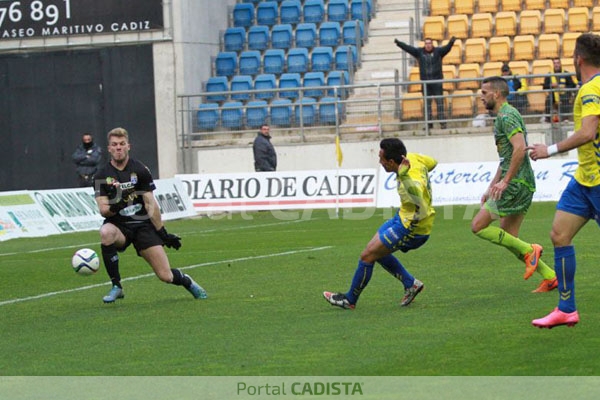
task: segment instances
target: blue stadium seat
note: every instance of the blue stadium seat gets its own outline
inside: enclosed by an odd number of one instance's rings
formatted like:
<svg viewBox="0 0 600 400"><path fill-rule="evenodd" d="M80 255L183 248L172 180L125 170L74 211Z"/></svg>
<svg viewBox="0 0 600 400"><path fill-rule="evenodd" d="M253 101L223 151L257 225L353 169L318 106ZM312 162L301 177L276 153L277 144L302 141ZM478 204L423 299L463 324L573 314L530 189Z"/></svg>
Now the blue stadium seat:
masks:
<svg viewBox="0 0 600 400"><path fill-rule="evenodd" d="M280 12L280 20L282 24L298 24L301 20L302 10L301 4L299 0L285 0L281 3Z"/></svg>
<svg viewBox="0 0 600 400"><path fill-rule="evenodd" d="M262 125L267 122L268 111L267 110L267 102L263 100L255 100L247 103L246 114L246 125L250 128L258 128Z"/></svg>
<svg viewBox="0 0 600 400"><path fill-rule="evenodd" d="M323 96L324 89L307 89L313 87L320 87L325 86L325 77L323 72L306 72L303 78L304 96L313 97L317 98Z"/></svg>
<svg viewBox="0 0 600 400"><path fill-rule="evenodd" d="M278 19L279 15L278 7L278 3L274 1L265 1L259 3L256 10L256 16L257 24L262 25L266 25L271 26L277 24Z"/></svg>
<svg viewBox="0 0 600 400"><path fill-rule="evenodd" d="M217 127L219 119L219 108L218 104L214 103L204 103L199 105L199 109L197 113L197 120L198 128L203 131L209 130L213 130Z"/></svg>
<svg viewBox="0 0 600 400"><path fill-rule="evenodd" d="M255 92L255 99L271 99L275 96L275 92L265 90L275 89L277 88L276 79L274 74L261 74L256 77L254 83L254 90L259 90L260 92Z"/></svg>
<svg viewBox="0 0 600 400"><path fill-rule="evenodd" d="M255 75L259 73L261 68L261 53L256 50L250 50L241 52L239 62L239 70L240 74L247 75Z"/></svg>
<svg viewBox="0 0 600 400"><path fill-rule="evenodd" d="M233 76L237 71L237 52L219 52L217 56L215 61L216 75L221 76Z"/></svg>
<svg viewBox="0 0 600 400"><path fill-rule="evenodd" d="M264 73L273 74L281 74L284 72L285 60L285 54L284 50L280 49L266 49L263 60L263 69Z"/></svg>
<svg viewBox="0 0 600 400"><path fill-rule="evenodd" d="M331 70L333 66L333 51L331 47L316 47L312 50L311 57L311 71L321 71L326 72Z"/></svg>
<svg viewBox="0 0 600 400"><path fill-rule="evenodd" d="M209 78L206 84L206 92L229 92L229 89L227 77L223 76L217 76ZM215 94L207 95L206 98L207 101L215 102L226 101L227 99L227 93L223 93L221 94Z"/></svg>
<svg viewBox="0 0 600 400"><path fill-rule="evenodd" d="M292 27L290 24L279 24L281 25L276 25L272 28L271 35L272 48L287 49L292 47L292 42L293 38Z"/></svg>
<svg viewBox="0 0 600 400"><path fill-rule="evenodd" d="M349 19L349 7L348 0L329 0L327 8L328 21L332 21L343 22Z"/></svg>
<svg viewBox="0 0 600 400"><path fill-rule="evenodd" d="M291 100L287 99L276 99L271 103L270 110L270 119L272 125L288 127L292 125L294 122L293 114L292 113Z"/></svg>
<svg viewBox="0 0 600 400"><path fill-rule="evenodd" d="M301 79L299 73L285 73L280 76L279 81L279 89L299 88ZM279 92L279 96L283 98L295 98L299 96L298 90L287 90Z"/></svg>
<svg viewBox="0 0 600 400"><path fill-rule="evenodd" d="M252 77L248 75L235 75L232 79L230 85L230 89L232 92L237 91L242 91L242 93L231 93L231 100L239 100L244 101L249 100L251 96L249 91L253 90L253 84Z"/></svg>
<svg viewBox="0 0 600 400"><path fill-rule="evenodd" d="M254 10L254 5L249 3L239 3L234 6L233 13L233 21L235 27L248 27L254 24L255 13Z"/></svg>
<svg viewBox="0 0 600 400"><path fill-rule="evenodd" d="M347 21L343 23L342 30L343 44L350 45L362 45L362 40L364 33L364 22L357 20L352 21ZM357 43L357 35L359 40Z"/></svg>
<svg viewBox="0 0 600 400"><path fill-rule="evenodd" d="M337 120L342 118L343 114L343 105L338 98L334 97L322 97L319 103L319 120L321 124L335 124ZM336 104L338 114L336 119Z"/></svg>
<svg viewBox="0 0 600 400"><path fill-rule="evenodd" d="M229 52L234 51L239 51L243 50L246 42L246 30L242 27L231 27L227 28L224 34L224 50Z"/></svg>
<svg viewBox="0 0 600 400"><path fill-rule="evenodd" d="M321 46L330 46L334 47L339 45L341 40L341 28L339 22L334 22L328 21L321 24L319 30L319 41Z"/></svg>
<svg viewBox="0 0 600 400"><path fill-rule="evenodd" d="M261 2L263 0L244 0L241 2L246 3L251 3L255 5Z"/></svg>
<svg viewBox="0 0 600 400"><path fill-rule="evenodd" d="M265 50L269 47L270 43L270 36L269 27L262 25L253 25L248 31L248 49L261 51Z"/></svg>
<svg viewBox="0 0 600 400"><path fill-rule="evenodd" d="M325 14L324 0L305 0L303 10L303 19L305 23L313 23L318 24L323 22Z"/></svg>
<svg viewBox="0 0 600 400"><path fill-rule="evenodd" d="M357 60L356 46L350 45L342 45L337 48L334 55L335 61L335 69L348 71L351 63L355 68ZM350 49L351 59L348 58L348 53Z"/></svg>
<svg viewBox="0 0 600 400"><path fill-rule="evenodd" d="M328 74L326 82L327 86L334 86L341 87L345 86L349 84L349 76L347 71L332 71ZM342 98L346 97L345 89L341 88L337 88L337 95ZM327 91L327 96L335 96L336 91L332 88Z"/></svg>
<svg viewBox="0 0 600 400"><path fill-rule="evenodd" d="M357 20L364 21L363 12L363 4L364 4L366 15L367 20L371 20L371 10L372 6L371 4L371 0L351 0L350 6L351 20Z"/></svg>
<svg viewBox="0 0 600 400"><path fill-rule="evenodd" d="M243 103L238 101L231 101L223 104L221 111L221 125L226 128L236 129L240 129L243 125Z"/></svg>
<svg viewBox="0 0 600 400"><path fill-rule="evenodd" d="M300 101L295 103L295 114L298 121L302 123L303 126L311 126L316 124L317 111L316 108L316 99L308 97L303 97ZM300 106L302 107L300 112Z"/></svg>
<svg viewBox="0 0 600 400"><path fill-rule="evenodd" d="M313 23L302 23L297 25L295 33L295 40L296 46L301 47L311 48L316 45L317 33L316 25Z"/></svg>
<svg viewBox="0 0 600 400"><path fill-rule="evenodd" d="M296 47L297 48L292 48L288 51L287 62L287 72L294 73L292 72L300 73L304 73L308 71L309 61L309 56L308 49Z"/></svg>

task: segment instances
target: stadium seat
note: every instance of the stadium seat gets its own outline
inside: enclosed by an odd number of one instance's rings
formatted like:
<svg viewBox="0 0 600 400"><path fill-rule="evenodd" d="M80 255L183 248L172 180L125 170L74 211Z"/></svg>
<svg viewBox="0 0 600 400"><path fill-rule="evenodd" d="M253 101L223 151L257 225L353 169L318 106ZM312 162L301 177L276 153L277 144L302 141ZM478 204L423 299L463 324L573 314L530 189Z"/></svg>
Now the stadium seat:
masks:
<svg viewBox="0 0 600 400"><path fill-rule="evenodd" d="M292 48L288 51L287 60L287 72L294 73L304 73L308 71L309 63L309 56L308 49L300 47Z"/></svg>
<svg viewBox="0 0 600 400"><path fill-rule="evenodd" d="M505 11L521 11L522 9L522 0L500 0L502 10Z"/></svg>
<svg viewBox="0 0 600 400"><path fill-rule="evenodd" d="M408 76L408 80L409 82L413 82L420 81L420 73L419 68L418 66L414 66L410 68ZM420 92L422 91L421 84L409 84L407 90L408 93L413 93Z"/></svg>
<svg viewBox="0 0 600 400"><path fill-rule="evenodd" d="M268 26L260 25L253 25L248 31L248 50L254 50L263 51L267 49L270 45L270 34Z"/></svg>
<svg viewBox="0 0 600 400"><path fill-rule="evenodd" d="M501 75L501 69L504 63L502 62L487 62L483 64L482 69L482 77L499 76Z"/></svg>
<svg viewBox="0 0 600 400"><path fill-rule="evenodd" d="M247 127L252 128L260 128L263 124L267 123L268 112L267 107L267 102L263 100L255 100L247 103L246 112L246 123Z"/></svg>
<svg viewBox="0 0 600 400"><path fill-rule="evenodd" d="M464 52L464 63L482 63L486 61L487 57L487 46L486 39L482 38L470 38L465 41Z"/></svg>
<svg viewBox="0 0 600 400"><path fill-rule="evenodd" d="M233 76L237 71L237 52L219 52L217 56L215 61L216 75L221 76Z"/></svg>
<svg viewBox="0 0 600 400"><path fill-rule="evenodd" d="M465 39L469 38L469 23L468 18L466 14L455 14L447 17L447 25L446 23L448 34L455 37L458 39Z"/></svg>
<svg viewBox="0 0 600 400"><path fill-rule="evenodd" d="M517 34L517 17L516 12L512 11L502 11L497 13L496 14L495 22L496 28L496 36L513 36Z"/></svg>
<svg viewBox="0 0 600 400"><path fill-rule="evenodd" d="M530 34L535 35L539 35L541 31L541 23L542 19L540 10L525 10L520 13L519 30L520 35Z"/></svg>
<svg viewBox="0 0 600 400"><path fill-rule="evenodd" d="M226 128L234 129L238 129L242 128L243 124L243 103L238 101L232 101L230 102L224 103L221 109L221 125Z"/></svg>
<svg viewBox="0 0 600 400"><path fill-rule="evenodd" d="M327 9L328 21L332 21L343 22L348 20L349 12L349 5L348 0L329 0L327 5Z"/></svg>
<svg viewBox="0 0 600 400"><path fill-rule="evenodd" d="M261 74L257 75L254 81L254 90L260 91L255 93L255 99L272 99L275 95L275 91L268 91L277 88L276 79L274 74Z"/></svg>
<svg viewBox="0 0 600 400"><path fill-rule="evenodd" d="M497 61L505 62L509 61L511 56L511 50L512 46L509 37L505 36L495 37L490 38L489 43L489 61L494 62L499 62Z"/></svg>
<svg viewBox="0 0 600 400"><path fill-rule="evenodd" d="M350 0L350 15L352 20L367 21L371 20L371 13L372 7L371 0Z"/></svg>
<svg viewBox="0 0 600 400"><path fill-rule="evenodd" d="M204 103L199 105L199 109L197 113L197 120L198 128L202 131L214 130L217 126L219 121L219 108L218 104L214 103Z"/></svg>
<svg viewBox="0 0 600 400"><path fill-rule="evenodd" d="M337 97L323 97L319 102L319 122L322 124L334 124L338 121L342 119L343 113L343 103L341 103ZM336 114L336 107L337 109L337 117Z"/></svg>
<svg viewBox="0 0 600 400"><path fill-rule="evenodd" d="M573 0L573 7L583 7L592 8L594 5L594 0Z"/></svg>
<svg viewBox="0 0 600 400"><path fill-rule="evenodd" d="M279 15L278 8L278 3L274 1L263 1L258 4L256 11L256 18L257 24L261 25L270 26L277 24L278 19Z"/></svg>
<svg viewBox="0 0 600 400"><path fill-rule="evenodd" d="M534 60L532 63L532 75L536 75L549 74L553 72L553 64L552 60ZM538 77L533 77L531 80L532 85L542 85L544 80L543 75Z"/></svg>
<svg viewBox="0 0 600 400"><path fill-rule="evenodd" d="M461 39L457 39L451 49L449 53L443 58L443 62L446 64L458 65L458 64L462 63L463 53L463 43ZM442 46L447 44L449 41L445 39L442 43Z"/></svg>
<svg viewBox="0 0 600 400"><path fill-rule="evenodd" d="M254 24L255 14L254 4L244 3L238 3L234 5L233 14L233 19L234 27L249 27Z"/></svg>
<svg viewBox="0 0 600 400"><path fill-rule="evenodd" d="M544 10L546 7L546 0L524 0L524 8L528 10Z"/></svg>
<svg viewBox="0 0 600 400"><path fill-rule="evenodd" d="M570 0L549 0L549 8L566 9L568 9L570 5L569 4Z"/></svg>
<svg viewBox="0 0 600 400"><path fill-rule="evenodd" d="M301 78L299 73L285 73L280 76L279 81L279 88L282 89L299 88L301 85ZM298 98L299 94L298 90L287 90L279 92L279 97L286 98Z"/></svg>
<svg viewBox="0 0 600 400"><path fill-rule="evenodd" d="M401 106L401 110L402 120L423 120L424 116L424 104L423 97L421 93L407 93L402 96Z"/></svg>
<svg viewBox="0 0 600 400"><path fill-rule="evenodd" d="M547 9L544 14L544 33L563 33L565 24L565 9Z"/></svg>
<svg viewBox="0 0 600 400"><path fill-rule="evenodd" d="M472 90L455 90L451 99L451 116L454 118L458 118L473 117L474 109L474 96Z"/></svg>
<svg viewBox="0 0 600 400"><path fill-rule="evenodd" d="M489 38L492 36L493 28L493 19L491 13L477 13L472 15L471 22L471 27L472 37L483 38Z"/></svg>
<svg viewBox="0 0 600 400"><path fill-rule="evenodd" d="M429 11L430 11L429 15L436 16L449 16L451 9L451 0L430 0L429 5Z"/></svg>
<svg viewBox="0 0 600 400"><path fill-rule="evenodd" d="M285 0L281 3L280 10L280 18L281 24L296 24L300 23L302 14L302 8L300 0Z"/></svg>
<svg viewBox="0 0 600 400"><path fill-rule="evenodd" d="M458 68L458 79L469 79L462 82L457 82L457 86L456 86L458 90L469 89L478 89L480 86L480 81L476 80L480 77L480 64L476 63L467 63L461 64Z"/></svg>
<svg viewBox="0 0 600 400"><path fill-rule="evenodd" d="M249 100L251 96L249 92L253 89L253 84L252 77L248 75L235 75L232 79L230 85L230 91L235 92L239 91L242 93L231 93L231 100L237 100L244 101Z"/></svg>
<svg viewBox="0 0 600 400"><path fill-rule="evenodd" d="M573 7L568 10L568 15L567 24L569 32L587 32L589 28L589 9L586 7Z"/></svg>
<svg viewBox="0 0 600 400"><path fill-rule="evenodd" d="M302 23L297 26L295 33L295 40L296 46L301 47L311 48L317 45L317 31L315 23Z"/></svg>
<svg viewBox="0 0 600 400"><path fill-rule="evenodd" d="M449 81L447 80L452 80L457 78L457 75L456 66L452 65L443 65L442 67L443 77L445 81L444 80L443 86L443 90L446 91L452 92L455 88L455 82Z"/></svg>
<svg viewBox="0 0 600 400"><path fill-rule="evenodd" d="M230 52L234 52L241 51L244 49L246 41L246 30L242 27L230 27L225 30L224 36L224 50Z"/></svg>
<svg viewBox="0 0 600 400"><path fill-rule="evenodd" d="M341 45L343 46L338 46L334 53L335 69L348 71L351 66L355 69L356 64L357 60L357 53L356 46L350 45Z"/></svg>
<svg viewBox="0 0 600 400"><path fill-rule="evenodd" d="M560 36L557 34L541 34L538 38L538 47L537 45L538 52L537 57L538 59L553 58L558 58L560 55L560 51L561 47L560 42Z"/></svg>
<svg viewBox="0 0 600 400"><path fill-rule="evenodd" d="M240 74L247 75L254 75L258 74L261 70L261 55L260 51L254 50L249 50L241 53L239 60L239 70Z"/></svg>
<svg viewBox="0 0 600 400"><path fill-rule="evenodd" d="M328 21L321 24L319 30L319 40L320 46L329 46L334 47L339 45L341 40L341 28L339 22L332 22Z"/></svg>
<svg viewBox="0 0 600 400"><path fill-rule="evenodd" d="M284 50L280 49L266 49L263 59L263 69L264 73L271 74L281 74L284 72L285 60L285 54Z"/></svg>
<svg viewBox="0 0 600 400"><path fill-rule="evenodd" d="M292 26L289 24L280 24L273 27L271 31L271 36L272 48L285 49L292 47L293 35L292 30Z"/></svg>
<svg viewBox="0 0 600 400"><path fill-rule="evenodd" d="M276 99L271 103L270 110L270 119L272 125L288 127L291 126L294 122L293 114L292 113L291 100L287 99Z"/></svg>
<svg viewBox="0 0 600 400"><path fill-rule="evenodd" d="M325 86L325 76L323 72L306 72L303 78L304 96L318 98L324 96L324 89L307 89L313 87L321 87Z"/></svg>
<svg viewBox="0 0 600 400"><path fill-rule="evenodd" d="M332 71L328 73L326 82L327 86L337 87L337 89L331 88L327 90L327 96L334 96L337 94L341 98L346 98L346 89L342 87L349 84L349 77L347 71Z"/></svg>
<svg viewBox="0 0 600 400"><path fill-rule="evenodd" d="M528 103L528 109L530 113L537 113L541 114L545 113L545 106L547 93L543 91L543 85L530 85L527 94L526 92Z"/></svg>
<svg viewBox="0 0 600 400"><path fill-rule="evenodd" d="M526 61L511 61L508 63L509 67L514 75L529 75L530 73L530 63Z"/></svg>
<svg viewBox="0 0 600 400"><path fill-rule="evenodd" d="M461 0L459 1L455 1L454 7L454 11L456 14L460 14L473 15L475 11L475 0Z"/></svg>
<svg viewBox="0 0 600 400"><path fill-rule="evenodd" d="M303 10L303 21L306 23L312 23L319 24L324 21L325 11L324 0L305 0Z"/></svg>
<svg viewBox="0 0 600 400"><path fill-rule="evenodd" d="M442 41L445 37L446 28L445 30L445 18L442 16L426 16L423 25L423 32L424 38L429 38Z"/></svg>
<svg viewBox="0 0 600 400"><path fill-rule="evenodd" d="M294 109L295 114L298 121L303 126L310 126L315 125L317 116L316 101L314 98L308 97L304 97L296 103Z"/></svg>
<svg viewBox="0 0 600 400"><path fill-rule="evenodd" d="M487 12L494 13L498 12L498 0L478 0L478 12L481 13Z"/></svg>
<svg viewBox="0 0 600 400"><path fill-rule="evenodd" d="M533 35L524 35L520 36L516 36L513 41L513 60L533 60L535 55L535 39Z"/></svg>
<svg viewBox="0 0 600 400"><path fill-rule="evenodd" d="M333 52L332 48L328 46L322 47L315 47L311 54L311 71L321 71L326 72L331 70L333 66Z"/></svg>
<svg viewBox="0 0 600 400"><path fill-rule="evenodd" d="M217 102L226 101L228 96L225 92L229 91L228 81L226 76L215 76L209 78L206 83L206 92L212 93L221 92L223 93L219 94L215 94L207 95L206 100L212 102Z"/></svg>
<svg viewBox="0 0 600 400"><path fill-rule="evenodd" d="M342 28L342 32L343 44L350 45L357 45L360 47L362 44L362 39L364 35L364 22L357 20L353 21L348 21L344 22Z"/></svg>
<svg viewBox="0 0 600 400"><path fill-rule="evenodd" d="M597 7L593 7L592 12L592 19L591 17L592 23L591 30L595 32L596 32L600 31L600 6L595 6Z"/></svg>

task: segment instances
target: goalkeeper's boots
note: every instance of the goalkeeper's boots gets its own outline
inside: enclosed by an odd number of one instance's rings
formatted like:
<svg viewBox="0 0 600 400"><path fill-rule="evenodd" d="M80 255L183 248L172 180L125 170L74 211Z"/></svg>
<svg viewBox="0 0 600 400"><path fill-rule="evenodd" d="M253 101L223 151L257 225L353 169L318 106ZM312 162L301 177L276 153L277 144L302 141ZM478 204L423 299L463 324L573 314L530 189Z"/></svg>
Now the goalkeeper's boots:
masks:
<svg viewBox="0 0 600 400"><path fill-rule="evenodd" d="M205 290L196 282L188 275L186 274L184 275L191 280L191 284L189 288L185 288L192 294L194 298L199 299L205 299L207 298L207 294Z"/></svg>
<svg viewBox="0 0 600 400"><path fill-rule="evenodd" d="M579 322L579 316L577 311L572 312L568 313L561 311L557 307L549 314L545 317L538 319L532 321L532 325L539 328L546 328L551 329L556 326L565 325L572 327Z"/></svg>
<svg viewBox="0 0 600 400"><path fill-rule="evenodd" d="M118 299L123 299L124 297L123 289L115 285L113 285L111 289L107 295L103 297L103 302L106 303L112 303L116 301Z"/></svg>
<svg viewBox="0 0 600 400"><path fill-rule="evenodd" d="M345 294L341 293L336 293L324 291L323 295L327 302L334 306L336 306L345 309L354 309L355 305L350 303Z"/></svg>
<svg viewBox="0 0 600 400"><path fill-rule="evenodd" d="M408 306L421 291L423 290L424 286L423 282L417 279L414 279L414 281L413 286L409 287L410 288L405 289L404 295L401 301L401 306Z"/></svg>
<svg viewBox="0 0 600 400"><path fill-rule="evenodd" d="M538 266L539 260L542 254L543 250L542 246L538 244L531 244L533 249L531 253L525 254L524 259L526 265L525 268L524 279L526 280L530 278L536 270Z"/></svg>
<svg viewBox="0 0 600 400"><path fill-rule="evenodd" d="M532 293L549 292L557 288L558 284L558 281L556 277L552 279L544 279L536 289L532 291Z"/></svg>

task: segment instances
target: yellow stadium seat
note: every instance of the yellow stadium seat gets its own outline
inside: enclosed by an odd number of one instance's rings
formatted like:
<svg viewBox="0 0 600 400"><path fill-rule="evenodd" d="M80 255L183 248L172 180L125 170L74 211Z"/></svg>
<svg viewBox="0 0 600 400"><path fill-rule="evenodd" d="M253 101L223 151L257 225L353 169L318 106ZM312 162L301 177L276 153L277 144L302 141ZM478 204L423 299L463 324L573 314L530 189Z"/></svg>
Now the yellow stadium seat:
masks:
<svg viewBox="0 0 600 400"><path fill-rule="evenodd" d="M594 6L594 1L592 0L573 0L573 7L585 7L590 8Z"/></svg>
<svg viewBox="0 0 600 400"><path fill-rule="evenodd" d="M549 8L568 9L569 7L569 0L549 0Z"/></svg>
<svg viewBox="0 0 600 400"><path fill-rule="evenodd" d="M501 69L504 63L502 62L488 62L483 64L482 69L482 77L496 76L500 76L501 74Z"/></svg>
<svg viewBox="0 0 600 400"><path fill-rule="evenodd" d="M443 76L445 80L457 79L457 74L456 67L453 65L443 65ZM443 90L451 92L455 89L455 82L444 82L443 85Z"/></svg>
<svg viewBox="0 0 600 400"><path fill-rule="evenodd" d="M521 11L522 9L522 1L520 0L501 0L501 7L503 11Z"/></svg>
<svg viewBox="0 0 600 400"><path fill-rule="evenodd" d="M471 22L471 29L472 37L478 37L489 38L492 36L493 28L493 19L491 13L477 13L472 15Z"/></svg>
<svg viewBox="0 0 600 400"><path fill-rule="evenodd" d="M519 34L522 35L528 34L539 35L541 31L541 12L538 10L523 10L520 15L519 30Z"/></svg>
<svg viewBox="0 0 600 400"><path fill-rule="evenodd" d="M424 38L429 38L437 40L443 40L445 37L445 18L442 16L429 16L425 18L423 28Z"/></svg>
<svg viewBox="0 0 600 400"><path fill-rule="evenodd" d="M530 113L545 113L545 105L547 93L543 91L542 85L531 85L527 93L528 107Z"/></svg>
<svg viewBox="0 0 600 400"><path fill-rule="evenodd" d="M450 36L454 36L459 39L467 39L469 36L469 23L468 18L466 14L457 14L448 16L447 23L447 31Z"/></svg>
<svg viewBox="0 0 600 400"><path fill-rule="evenodd" d="M420 120L424 119L423 106L423 97L421 93L407 93L402 96L402 120L412 120L416 119Z"/></svg>
<svg viewBox="0 0 600 400"><path fill-rule="evenodd" d="M458 90L467 89L476 89L480 87L480 81L476 79L480 78L480 64L476 63L463 63L458 68L458 79L469 79L463 82L457 82L456 86Z"/></svg>
<svg viewBox="0 0 600 400"><path fill-rule="evenodd" d="M530 73L530 66L529 62L525 61L510 61L509 63L509 67L514 75L529 75Z"/></svg>
<svg viewBox="0 0 600 400"><path fill-rule="evenodd" d="M546 0L525 0L524 3L524 8L528 10L544 10L546 7Z"/></svg>
<svg viewBox="0 0 600 400"><path fill-rule="evenodd" d="M455 118L468 117L473 117L474 105L474 96L472 90L457 90L452 93L451 104L452 102L451 112L451 116Z"/></svg>
<svg viewBox="0 0 600 400"><path fill-rule="evenodd" d="M532 75L549 74L553 72L553 64L552 60L534 60L532 63ZM539 85L543 84L544 79L543 75L539 77L533 77L531 80L532 85Z"/></svg>
<svg viewBox="0 0 600 400"><path fill-rule="evenodd" d="M573 7L568 10L568 15L567 24L569 32L587 32L589 28L589 9L586 7Z"/></svg>
<svg viewBox="0 0 600 400"><path fill-rule="evenodd" d="M573 55L577 38L581 35L581 32L568 32L563 34L562 39L562 57L573 57Z"/></svg>
<svg viewBox="0 0 600 400"><path fill-rule="evenodd" d="M462 0L458 1L455 1L454 8L454 12L457 14L465 14L470 15L474 14L475 6L475 0Z"/></svg>
<svg viewBox="0 0 600 400"><path fill-rule="evenodd" d="M420 81L420 73L418 65L410 68L408 79L411 82ZM411 93L421 92L421 84L410 84L412 85L408 85L408 92Z"/></svg>
<svg viewBox="0 0 600 400"><path fill-rule="evenodd" d="M597 6L592 8L592 25L591 30L594 31L600 31L600 6Z"/></svg>
<svg viewBox="0 0 600 400"><path fill-rule="evenodd" d="M513 36L517 34L517 17L515 11L503 11L496 13L495 23L496 27L496 36Z"/></svg>
<svg viewBox="0 0 600 400"><path fill-rule="evenodd" d="M478 11L479 13L488 12L494 13L498 12L498 0L478 0Z"/></svg>
<svg viewBox="0 0 600 400"><path fill-rule="evenodd" d="M482 38L470 38L465 41L464 50L464 63L482 63L486 61L487 55L487 48L486 39Z"/></svg>
<svg viewBox="0 0 600 400"><path fill-rule="evenodd" d="M516 36L513 41L513 60L533 60L534 58L535 40L533 35L523 35L521 36Z"/></svg>
<svg viewBox="0 0 600 400"><path fill-rule="evenodd" d="M540 59L553 58L558 58L560 54L560 36L557 34L541 34L538 38L538 53L537 57Z"/></svg>
<svg viewBox="0 0 600 400"><path fill-rule="evenodd" d="M463 43L461 39L457 39L451 49L449 53L443 58L443 62L446 64L458 65L458 64L462 63L463 53ZM446 45L448 42L448 40L444 40L441 45Z"/></svg>
<svg viewBox="0 0 600 400"><path fill-rule="evenodd" d="M552 8L546 10L544 14L544 33L563 33L565 24L565 9L558 9Z"/></svg>
<svg viewBox="0 0 600 400"><path fill-rule="evenodd" d="M438 15L446 16L450 14L451 2L451 0L430 0L430 15L435 16L440 16Z"/></svg>
<svg viewBox="0 0 600 400"><path fill-rule="evenodd" d="M509 37L505 36L497 37L490 38L489 45L489 61L496 61L505 62L510 60L511 52L511 43Z"/></svg>

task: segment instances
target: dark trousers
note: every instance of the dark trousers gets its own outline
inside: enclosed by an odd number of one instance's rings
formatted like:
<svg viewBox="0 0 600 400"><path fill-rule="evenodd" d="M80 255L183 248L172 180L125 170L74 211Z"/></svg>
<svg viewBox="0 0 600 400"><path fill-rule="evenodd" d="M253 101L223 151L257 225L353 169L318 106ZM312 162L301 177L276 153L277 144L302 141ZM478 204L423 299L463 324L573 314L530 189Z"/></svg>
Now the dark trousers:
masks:
<svg viewBox="0 0 600 400"><path fill-rule="evenodd" d="M94 176L92 175L78 175L78 179L79 187L93 187L94 185Z"/></svg>
<svg viewBox="0 0 600 400"><path fill-rule="evenodd" d="M436 96L435 100L437 109L437 116L439 120L445 120L444 100L441 96L443 95L443 85L440 83L433 83L429 84L425 84L426 88L426 93L424 89L424 96L426 95L428 114L427 114L429 122L433 121L432 104L433 96ZM445 125L444 121L441 125Z"/></svg>
<svg viewBox="0 0 600 400"><path fill-rule="evenodd" d="M559 95L560 100L558 104L556 103L553 92L550 92L546 98L545 107L545 112L549 118L555 109L560 119L565 119L569 117L572 113L573 109L573 105L571 103L571 97L569 93L564 93Z"/></svg>

